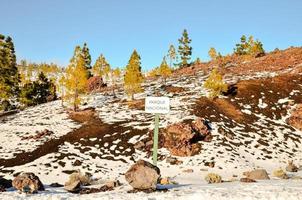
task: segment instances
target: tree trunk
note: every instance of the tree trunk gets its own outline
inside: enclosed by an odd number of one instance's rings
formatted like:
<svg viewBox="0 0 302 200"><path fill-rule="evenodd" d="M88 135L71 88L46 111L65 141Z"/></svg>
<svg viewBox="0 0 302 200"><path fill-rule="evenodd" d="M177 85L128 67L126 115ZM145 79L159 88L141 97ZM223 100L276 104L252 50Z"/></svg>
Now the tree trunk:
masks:
<svg viewBox="0 0 302 200"><path fill-rule="evenodd" d="M77 102L76 104L78 96L78 91L76 88L74 96L74 109L73 109L76 113L77 109Z"/></svg>

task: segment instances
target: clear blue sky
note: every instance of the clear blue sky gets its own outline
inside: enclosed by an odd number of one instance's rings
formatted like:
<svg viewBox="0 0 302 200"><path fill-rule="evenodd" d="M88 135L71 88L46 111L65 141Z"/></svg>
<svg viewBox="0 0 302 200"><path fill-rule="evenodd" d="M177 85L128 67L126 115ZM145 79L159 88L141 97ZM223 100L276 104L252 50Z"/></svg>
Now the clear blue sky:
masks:
<svg viewBox="0 0 302 200"><path fill-rule="evenodd" d="M87 42L94 62L98 55L103 53L112 66L125 66L134 48L141 54L143 68L148 69L152 68L160 63L162 58L166 53L170 44L177 45L177 41L185 27L187 29L192 40L193 58L199 57L203 60L208 60L207 50L213 46L223 54L230 53L242 34L252 35L262 41L266 50L270 51L277 47L283 49L292 46L302 46L302 0L256 0L250 1L234 0L131 0L25 0L0 0L0 33L12 36L14 40L18 59L25 59L35 62L55 62L62 65L67 65L72 55L75 46Z"/></svg>

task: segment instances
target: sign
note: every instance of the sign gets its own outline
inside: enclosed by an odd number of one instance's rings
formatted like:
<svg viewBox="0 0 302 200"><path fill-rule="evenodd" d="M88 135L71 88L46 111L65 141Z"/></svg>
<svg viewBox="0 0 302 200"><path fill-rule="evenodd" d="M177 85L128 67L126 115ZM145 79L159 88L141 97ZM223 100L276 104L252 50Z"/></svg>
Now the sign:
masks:
<svg viewBox="0 0 302 200"><path fill-rule="evenodd" d="M166 114L169 113L170 109L170 101L168 97L146 97L145 102L145 111L148 113Z"/></svg>
<svg viewBox="0 0 302 200"><path fill-rule="evenodd" d="M158 143L158 139L159 121L159 114L167 114L170 110L170 102L168 97L146 97L145 102L145 111L148 113L154 113L155 115L155 121L153 147L153 163L156 167L157 163L157 159Z"/></svg>

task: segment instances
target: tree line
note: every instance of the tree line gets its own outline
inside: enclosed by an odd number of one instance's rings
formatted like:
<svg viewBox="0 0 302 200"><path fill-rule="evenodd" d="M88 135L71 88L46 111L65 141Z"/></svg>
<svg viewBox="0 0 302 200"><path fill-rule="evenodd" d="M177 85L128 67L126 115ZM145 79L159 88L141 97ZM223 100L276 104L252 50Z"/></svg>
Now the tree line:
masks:
<svg viewBox="0 0 302 200"><path fill-rule="evenodd" d="M178 68L182 68L187 67L193 64L201 64L200 57L191 63L192 50L191 43L192 42L186 29L178 40L178 46L177 51L173 44L170 45L159 66L154 68L146 74L142 73L141 58L138 52L134 50L131 55L127 64L124 69L118 68L113 69L103 54L98 57L93 65L87 42L81 46L76 46L72 57L67 67L61 67L53 63L48 64L46 63L29 63L25 60L21 60L17 66L14 45L11 37L0 34L0 110L6 110L13 109L17 107L23 107L35 105L57 99L57 92L61 94L62 103L66 100L72 104L74 110L77 110L81 102L80 95L88 92L88 86L96 82L112 86L114 92L118 82L122 82L125 92L131 100L135 94L143 91L142 84L147 76L152 77L161 77L164 84L167 78ZM258 57L265 54L262 43L251 36L250 37L242 36L239 43L235 45L233 55ZM216 60L225 58L212 46L208 53L211 60ZM219 72L215 71L212 77L212 83L207 85L214 85L213 76ZM217 76L221 78L219 74Z"/></svg>

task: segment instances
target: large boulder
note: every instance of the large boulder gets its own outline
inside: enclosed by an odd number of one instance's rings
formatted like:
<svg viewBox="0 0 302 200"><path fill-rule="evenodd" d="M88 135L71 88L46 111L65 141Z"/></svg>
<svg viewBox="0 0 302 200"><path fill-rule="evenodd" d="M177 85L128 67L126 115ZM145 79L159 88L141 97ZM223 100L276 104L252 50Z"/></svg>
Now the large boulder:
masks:
<svg viewBox="0 0 302 200"><path fill-rule="evenodd" d="M158 141L158 148L166 148L170 151L171 155L184 157L187 156L192 156L198 154L201 149L201 145L197 142L202 141L210 142L212 137L210 133L210 128L207 121L200 118L198 118L191 123L177 123L170 125L164 129L160 130ZM151 153L153 146L153 132L149 132L149 136L138 142L134 146L134 148L140 150L144 150L151 155Z"/></svg>
<svg viewBox="0 0 302 200"><path fill-rule="evenodd" d="M73 173L69 176L69 180L65 183L64 188L66 190L69 192L76 193L80 192L81 188L81 186L85 186L90 185L92 181L91 176L92 175L88 174L89 173L83 174L79 171L78 171Z"/></svg>
<svg viewBox="0 0 302 200"><path fill-rule="evenodd" d="M200 144L198 144L198 141L200 141L207 137L210 133L208 127L204 125L203 121L201 119L197 119L196 121L191 124L181 123L179 123L173 124L169 126L163 131L164 143L164 147L165 147L169 150L172 155L177 156L191 156L195 155L200 152L201 148Z"/></svg>
<svg viewBox="0 0 302 200"><path fill-rule="evenodd" d="M157 184L160 177L160 172L159 168L146 161L142 160L139 160L138 162L131 166L129 170L125 173L125 178L128 183L135 189L142 190L148 190L150 189L155 190Z"/></svg>
<svg viewBox="0 0 302 200"><path fill-rule="evenodd" d="M266 170L262 169L258 169L256 170L245 172L242 174L246 176L246 178L258 180L265 180L270 179Z"/></svg>
<svg viewBox="0 0 302 200"><path fill-rule="evenodd" d="M288 123L294 127L302 131L302 104L300 104L292 111L291 115L288 120Z"/></svg>
<svg viewBox="0 0 302 200"><path fill-rule="evenodd" d="M13 187L21 192L28 193L36 193L39 191L44 191L45 189L43 185L38 176L37 176L33 173L23 173L19 175L12 181L12 185Z"/></svg>

